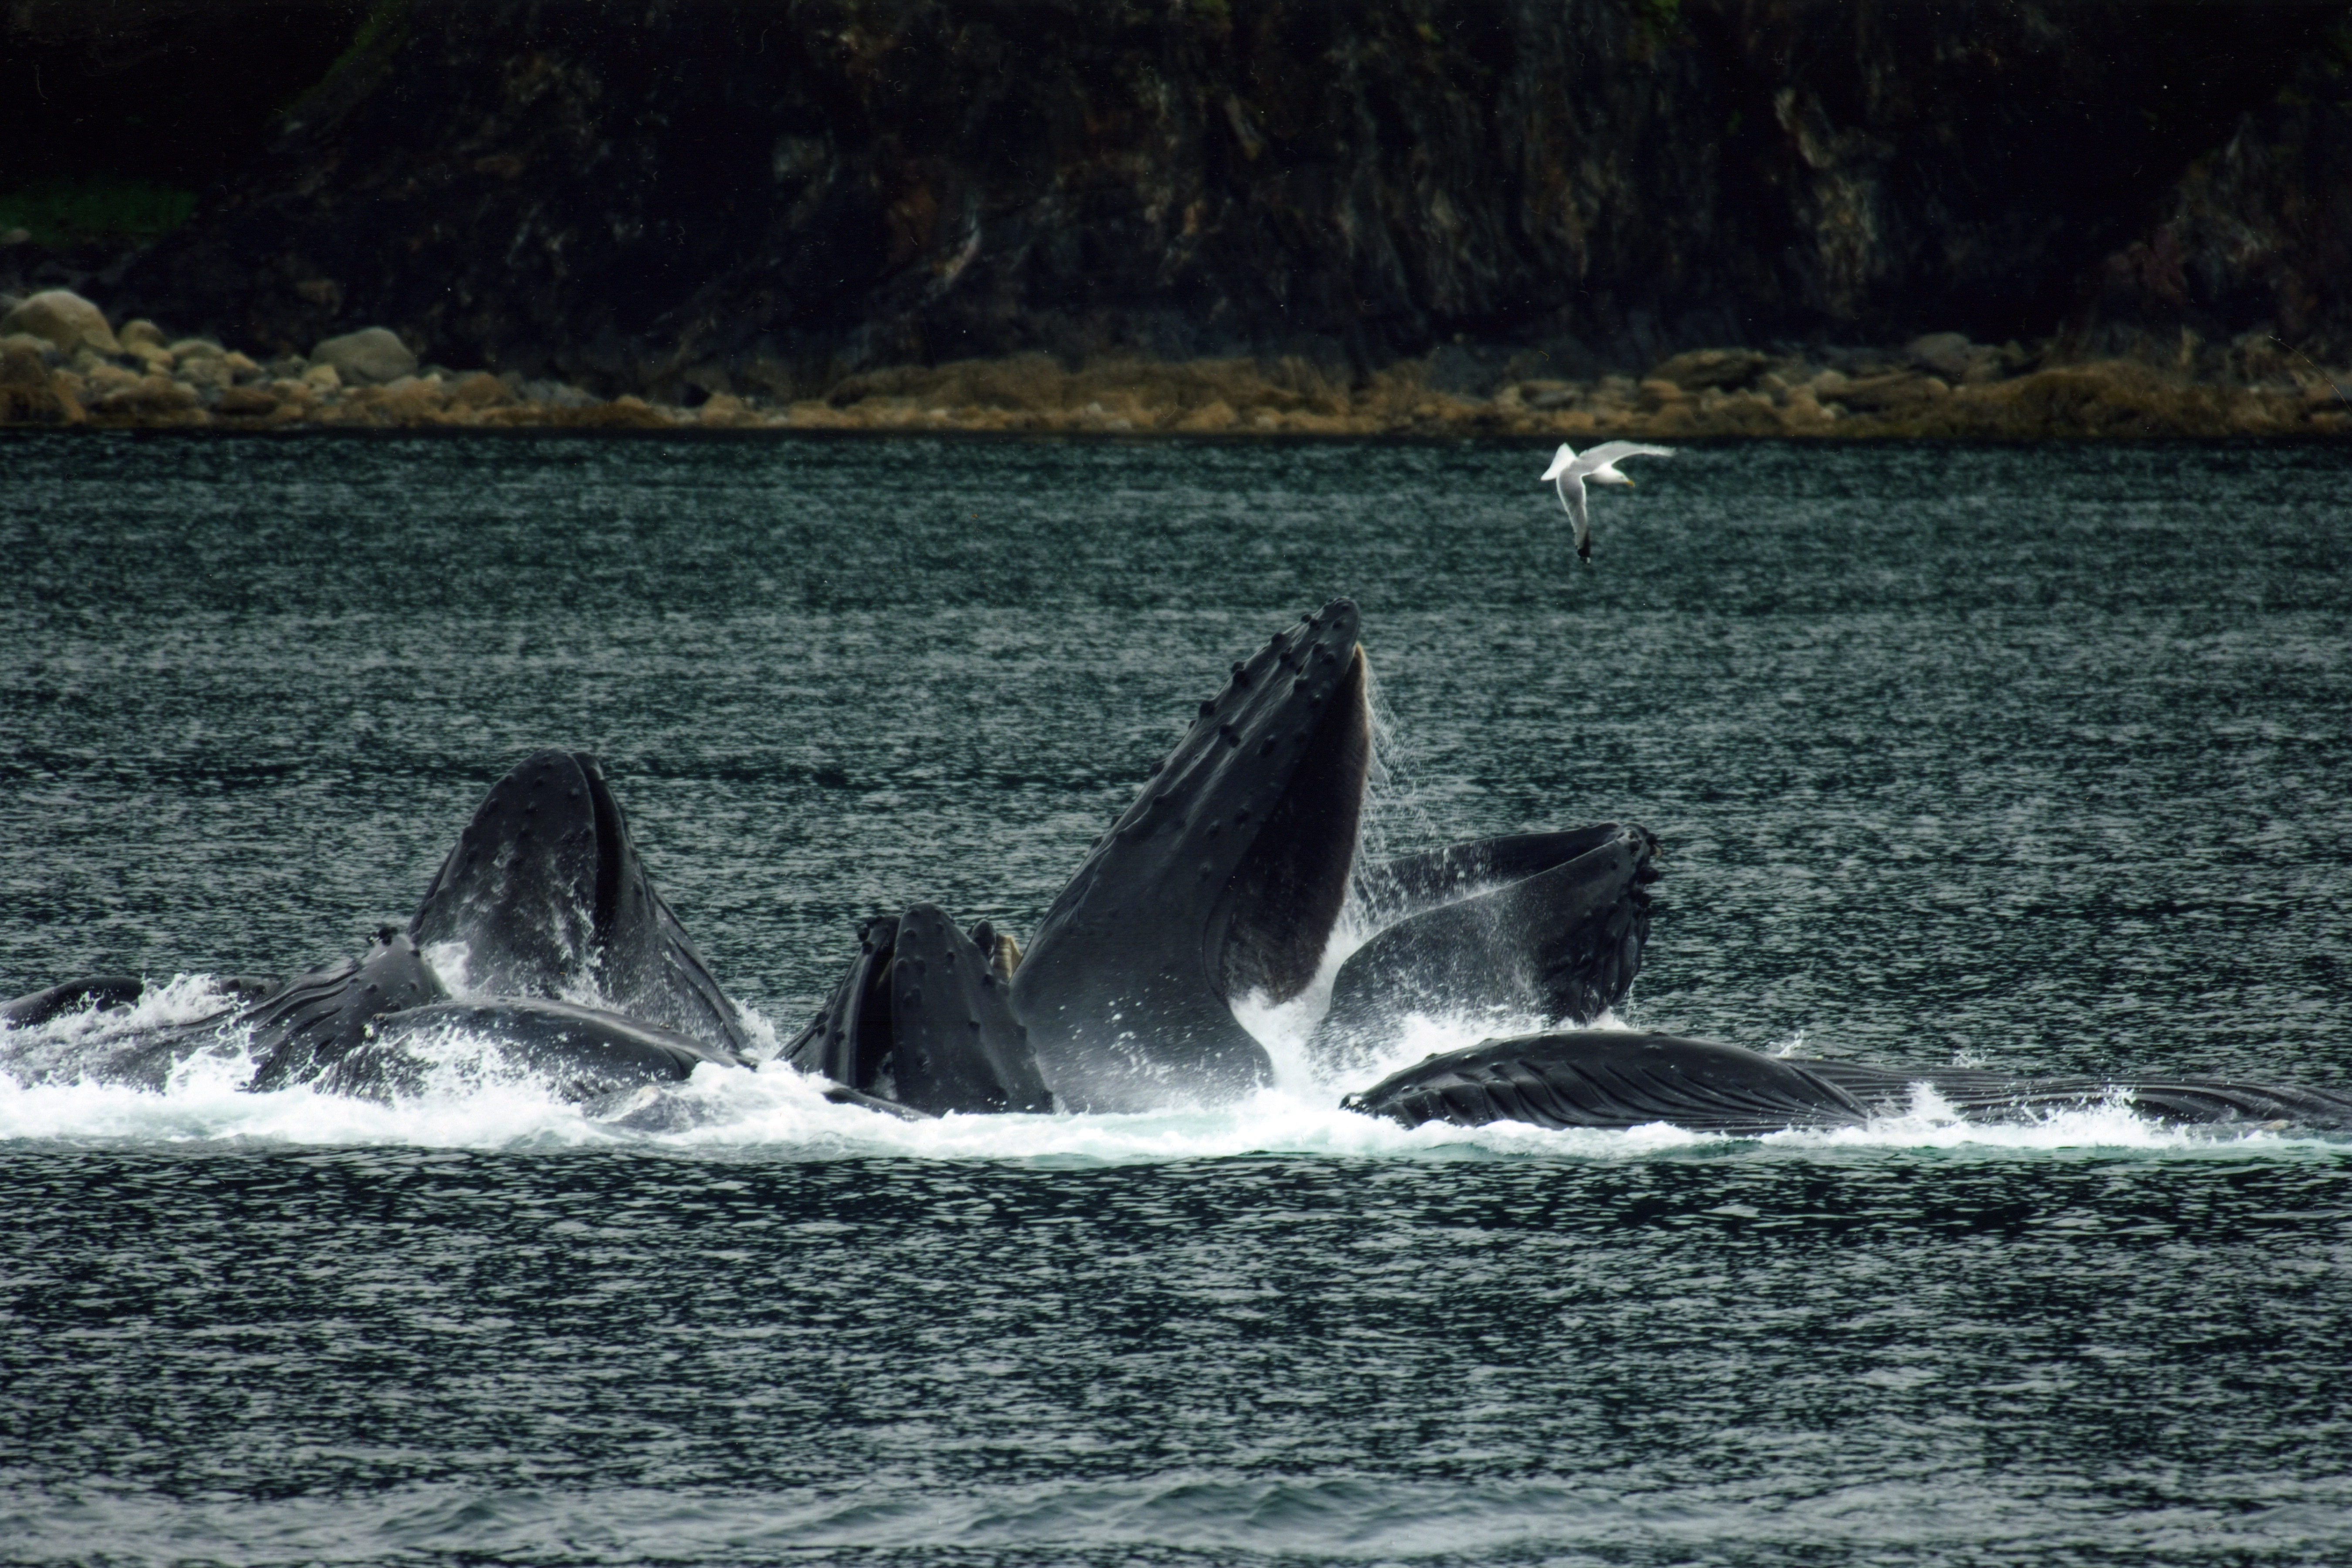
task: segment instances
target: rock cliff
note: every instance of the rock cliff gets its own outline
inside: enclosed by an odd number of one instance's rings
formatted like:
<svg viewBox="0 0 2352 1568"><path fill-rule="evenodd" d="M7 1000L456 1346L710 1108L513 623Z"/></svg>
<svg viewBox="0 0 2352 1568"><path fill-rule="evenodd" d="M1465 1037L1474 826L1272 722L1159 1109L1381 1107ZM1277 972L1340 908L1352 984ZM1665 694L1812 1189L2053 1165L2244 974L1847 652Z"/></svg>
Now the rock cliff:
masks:
<svg viewBox="0 0 2352 1568"><path fill-rule="evenodd" d="M2305 374L2321 359L2335 366L2352 362L2352 31L2339 30L2303 54L2287 85L2236 121L2225 141L2196 159L2165 195L2157 222L2106 258L2098 272L2096 299L2068 333L2068 350L2085 354L2119 353L2176 364L2210 380Z"/></svg>
<svg viewBox="0 0 2352 1568"><path fill-rule="evenodd" d="M427 359L666 398L734 392L803 398L871 368L1042 352L1065 361L1284 354L1350 374L1433 352L1435 383L1636 370L1695 345L1898 342L1932 331L2172 353L2270 333L2325 358L2347 345L2345 5L1797 4L1797 0L1131 0L743 1L383 0L338 65L206 198L192 223L131 266L116 305L276 353L382 321Z"/></svg>

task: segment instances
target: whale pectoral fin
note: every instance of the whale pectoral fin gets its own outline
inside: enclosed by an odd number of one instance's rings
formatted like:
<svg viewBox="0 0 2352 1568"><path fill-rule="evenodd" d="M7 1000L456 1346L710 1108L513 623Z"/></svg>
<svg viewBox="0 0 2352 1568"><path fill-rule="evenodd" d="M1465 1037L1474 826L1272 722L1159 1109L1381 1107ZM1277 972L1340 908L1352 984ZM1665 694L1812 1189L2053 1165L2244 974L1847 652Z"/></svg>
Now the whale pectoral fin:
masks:
<svg viewBox="0 0 2352 1568"><path fill-rule="evenodd" d="M933 905L917 904L901 918L889 982L896 1100L924 1112L1049 1112L1053 1107L1024 1030L1012 1007L1010 986L998 976L989 955Z"/></svg>
<svg viewBox="0 0 2352 1568"><path fill-rule="evenodd" d="M1790 1063L1720 1043L1611 1031L1570 1031L1490 1041L1426 1060L1343 1100L1344 1108L1415 1126L1434 1121L1470 1127L1511 1121L1541 1127L1618 1130L1657 1123L1724 1135L1751 1135L1790 1129L1858 1125L1869 1111L1849 1093Z"/></svg>

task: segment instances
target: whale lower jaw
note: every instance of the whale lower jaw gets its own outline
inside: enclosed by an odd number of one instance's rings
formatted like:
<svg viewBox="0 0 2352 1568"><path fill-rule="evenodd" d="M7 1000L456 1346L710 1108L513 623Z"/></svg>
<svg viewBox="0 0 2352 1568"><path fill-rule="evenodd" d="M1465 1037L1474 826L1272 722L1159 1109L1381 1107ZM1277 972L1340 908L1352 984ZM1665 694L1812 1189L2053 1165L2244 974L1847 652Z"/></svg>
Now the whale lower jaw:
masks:
<svg viewBox="0 0 2352 1568"><path fill-rule="evenodd" d="M1911 1113L1923 1086L1961 1121L2021 1123L2057 1113L2119 1105L2159 1123L2352 1128L2352 1092L2205 1079L2118 1080L2084 1077L2024 1078L1979 1069L1896 1068L1774 1058L1718 1042L1619 1031L1565 1031L1493 1040L1431 1058L1343 1100L1344 1108L1412 1127L1435 1122L1469 1127L1512 1121L1549 1129L1622 1130L1657 1124L1727 1136L1853 1127Z"/></svg>

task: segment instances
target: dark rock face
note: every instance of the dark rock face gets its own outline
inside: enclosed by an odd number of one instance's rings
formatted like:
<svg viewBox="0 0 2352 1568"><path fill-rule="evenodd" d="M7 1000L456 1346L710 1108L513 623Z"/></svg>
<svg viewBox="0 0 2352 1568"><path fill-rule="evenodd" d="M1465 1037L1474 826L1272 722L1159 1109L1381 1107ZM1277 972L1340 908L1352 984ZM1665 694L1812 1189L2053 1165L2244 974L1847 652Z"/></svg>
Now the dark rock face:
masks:
<svg viewBox="0 0 2352 1568"><path fill-rule="evenodd" d="M1986 341L2045 333L2083 305L2101 259L2144 234L2187 164L2277 90L2344 15L2345 6L1797 5L1793 0L1464 0L1423 5L1257 0L1247 5L790 0L770 5L415 0L292 113L279 141L126 279L123 309L288 350L372 321L394 324L427 359L562 376L604 389L812 392L852 369L1041 350L1064 355L1285 353L1359 366L1444 348L1436 374L1475 384L1514 350L1561 374L1646 365L1675 349L1801 337L1888 341L1953 328ZM2340 121L2313 121L2308 141L2343 149ZM2207 183L2223 207L2237 189L2220 170Z"/></svg>
<svg viewBox="0 0 2352 1568"><path fill-rule="evenodd" d="M2292 81L2275 97L2242 116L2219 148L2196 160L2167 197L2161 221L2105 259L2094 311L2082 334L2089 353L2164 353L2204 374L2265 374L2315 368L2313 358L2337 364L2352 353L2352 31L2340 31L2305 55Z"/></svg>
<svg viewBox="0 0 2352 1568"><path fill-rule="evenodd" d="M133 179L195 189L229 175L261 148L274 113L319 80L364 22L368 0L14 0L0 12L0 192L38 183L89 178Z"/></svg>

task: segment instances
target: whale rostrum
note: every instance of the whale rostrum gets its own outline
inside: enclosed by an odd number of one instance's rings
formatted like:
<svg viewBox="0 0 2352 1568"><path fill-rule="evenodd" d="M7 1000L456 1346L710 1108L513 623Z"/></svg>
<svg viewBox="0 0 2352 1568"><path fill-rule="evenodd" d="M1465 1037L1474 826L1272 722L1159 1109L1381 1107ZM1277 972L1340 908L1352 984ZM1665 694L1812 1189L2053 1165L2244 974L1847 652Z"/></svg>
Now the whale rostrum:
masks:
<svg viewBox="0 0 2352 1568"><path fill-rule="evenodd" d="M1276 636L1232 675L1049 907L1013 979L1013 995L1048 1086L1065 1109L1118 1112L1238 1099L1272 1080L1266 1050L1237 1022L1232 1004L1254 994L1280 1004L1311 984L1346 902L1371 752L1365 668L1354 604L1339 600Z"/></svg>
<svg viewBox="0 0 2352 1568"><path fill-rule="evenodd" d="M950 1112L1047 1112L1054 1109L1023 1026L1012 1005L1009 948L984 924L968 936L933 904L917 904L900 917L878 917L862 928L858 955L814 1020L783 1049L785 1061L848 1089L932 1116Z"/></svg>
<svg viewBox="0 0 2352 1568"><path fill-rule="evenodd" d="M1273 1062L1241 1014L1297 1002L1328 976L1328 1001L1304 1044L1318 1072L1359 1080L1395 1056L1419 1017L1547 1026L1433 1057L1346 1098L1345 1108L1401 1123L1620 1129L1661 1122L1715 1135L1850 1126L1911 1112L1923 1092L1963 1120L2010 1120L2111 1103L2169 1122L2352 1126L2352 1092L2196 1078L2114 1080L1784 1059L1727 1044L1589 1026L1624 1004L1643 963L1661 855L1658 837L1633 823L1508 835L1374 863L1360 855L1373 733L1358 607L1340 598L1281 630L1232 669L1042 914L1026 951L989 921L966 929L929 901L870 917L826 1002L778 1054L835 1101L901 1117L1143 1111L1233 1103L1269 1085ZM154 1026L137 1022L146 987L130 975L75 980L0 1005L0 1068L22 1082L94 1078L160 1089L194 1055L244 1060L250 1090L294 1088L388 1100L520 1073L624 1126L666 1126L657 1091L707 1067L757 1067L754 1034L650 879L602 769L587 753L550 749L525 758L488 788L404 925L383 927L367 950L280 982L228 982L213 1015Z"/></svg>

